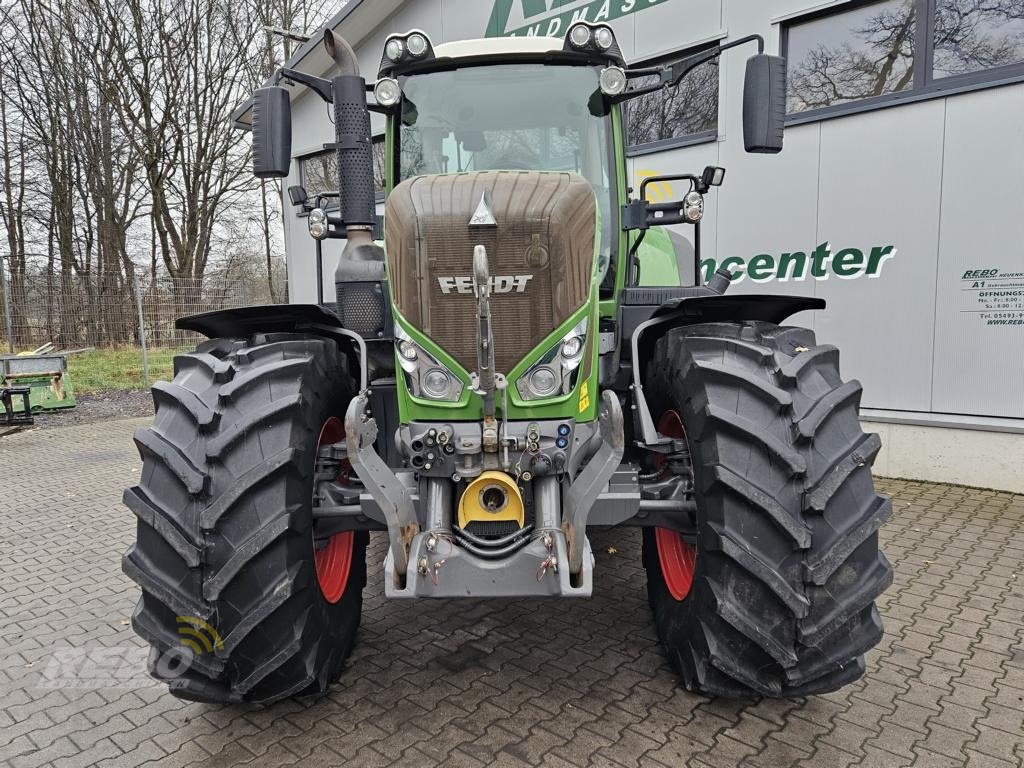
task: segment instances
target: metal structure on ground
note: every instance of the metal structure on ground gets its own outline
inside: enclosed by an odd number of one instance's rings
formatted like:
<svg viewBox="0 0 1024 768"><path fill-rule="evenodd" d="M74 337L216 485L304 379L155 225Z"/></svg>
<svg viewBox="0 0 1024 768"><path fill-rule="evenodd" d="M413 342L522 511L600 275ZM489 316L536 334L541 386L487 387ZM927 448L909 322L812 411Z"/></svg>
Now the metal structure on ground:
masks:
<svg viewBox="0 0 1024 768"><path fill-rule="evenodd" d="M284 68L275 79L303 83L332 106L340 187L335 208L314 208L308 220L311 237L347 240L335 277L336 304L240 308L181 318L177 326L210 339L176 360L174 381L155 385L156 423L135 433L145 469L124 500L138 518L137 543L124 555L124 571L143 588L133 626L152 646L150 670L181 697L207 701L262 701L325 691L341 674L359 622L368 530L387 531L384 590L389 597L586 597L592 593L594 559L587 533L592 525L642 526L650 605L668 656L688 689L714 696L800 696L834 690L862 675L864 654L883 634L874 600L892 581L891 567L878 549L877 530L890 514L889 500L874 491L870 468L880 442L858 426L859 383L840 379L837 349L817 343L811 330L779 324L796 312L821 308L821 299L728 295L729 272L718 271L707 284L680 273L658 226L685 223L699 228L706 196L724 182L724 168L670 176L689 185L680 201L650 202L626 186L621 103L679 82L696 66L744 44L760 48L746 63L744 131L747 152L776 153L782 149L786 66L756 36L738 39L661 68L627 69L610 26L580 22L562 39L538 37L434 44L419 30L387 38L376 84L368 88L349 45L328 29L323 41L340 74L329 81ZM273 84L253 96L254 173L283 178L291 163L289 92ZM369 110L388 116L388 179L383 248L376 242ZM176 628L183 616L215 626L220 641L208 654L182 650ZM642 287L639 274L674 269L675 288Z"/></svg>
<svg viewBox="0 0 1024 768"><path fill-rule="evenodd" d="M59 353L44 353L42 354L0 355L0 386L7 387L24 388L29 391L29 399L24 407L19 401L12 406L13 410L22 411L27 407L28 411L37 411L70 408L76 404L71 383L68 376L66 355Z"/></svg>

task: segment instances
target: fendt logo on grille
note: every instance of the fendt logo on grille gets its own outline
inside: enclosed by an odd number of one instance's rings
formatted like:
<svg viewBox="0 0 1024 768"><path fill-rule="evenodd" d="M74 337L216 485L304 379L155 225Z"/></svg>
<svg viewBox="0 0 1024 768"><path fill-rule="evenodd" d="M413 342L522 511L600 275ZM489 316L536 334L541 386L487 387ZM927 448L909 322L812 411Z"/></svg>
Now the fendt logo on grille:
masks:
<svg viewBox="0 0 1024 768"><path fill-rule="evenodd" d="M528 275L500 276L491 276L489 281L492 294L519 293L524 293L529 281L533 279L533 274ZM441 293L448 294L455 292L462 294L473 294L473 279L468 276L458 276L456 277L437 277Z"/></svg>

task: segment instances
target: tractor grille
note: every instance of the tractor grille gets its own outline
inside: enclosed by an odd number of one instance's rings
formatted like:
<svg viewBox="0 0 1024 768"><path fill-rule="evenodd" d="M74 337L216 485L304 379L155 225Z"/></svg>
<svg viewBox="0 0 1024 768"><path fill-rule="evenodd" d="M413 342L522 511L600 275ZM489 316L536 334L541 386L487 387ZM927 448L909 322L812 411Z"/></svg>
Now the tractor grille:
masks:
<svg viewBox="0 0 1024 768"><path fill-rule="evenodd" d="M494 287L491 298L497 370L506 373L587 300L592 272L596 231L596 200L590 185L576 173L492 171L486 172L416 177L397 186L389 197L385 217L386 252L396 308L409 322L421 329L470 372L476 369L476 303L471 291L473 249L476 244L486 245ZM486 191L496 225L470 227L469 223Z"/></svg>

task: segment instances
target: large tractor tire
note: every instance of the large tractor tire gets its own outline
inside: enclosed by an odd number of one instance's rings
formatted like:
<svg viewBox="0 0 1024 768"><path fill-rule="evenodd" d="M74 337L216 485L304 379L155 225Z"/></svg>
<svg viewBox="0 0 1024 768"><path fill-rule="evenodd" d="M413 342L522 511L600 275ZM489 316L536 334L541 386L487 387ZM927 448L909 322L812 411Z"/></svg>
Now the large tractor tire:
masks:
<svg viewBox="0 0 1024 768"><path fill-rule="evenodd" d="M207 341L196 352L176 357L174 381L154 385L155 422L134 435L143 463L141 481L124 493L124 502L137 516L137 540L123 558L123 571L143 589L132 626L150 645L149 673L167 682L175 696L205 702L268 702L294 695L321 694L337 679L352 646L360 618L367 534L350 532L318 538L312 513L314 478L319 445L344 440L343 417L355 389L344 358L333 342L289 333Z"/></svg>
<svg viewBox="0 0 1024 768"><path fill-rule="evenodd" d="M858 678L864 672L864 654L883 637L882 621L873 600L892 583L892 569L879 548L877 531L892 513L889 499L875 492L870 467L881 444L876 434L863 434L857 417L861 388L858 382L840 380L837 349L816 345L812 331L757 322L706 324L672 330L658 342L644 390L661 433L684 440L689 460L671 462L675 472L691 474L697 509L696 532L645 528L643 552L650 602L661 641L687 689L714 697L796 697L832 691Z"/></svg>

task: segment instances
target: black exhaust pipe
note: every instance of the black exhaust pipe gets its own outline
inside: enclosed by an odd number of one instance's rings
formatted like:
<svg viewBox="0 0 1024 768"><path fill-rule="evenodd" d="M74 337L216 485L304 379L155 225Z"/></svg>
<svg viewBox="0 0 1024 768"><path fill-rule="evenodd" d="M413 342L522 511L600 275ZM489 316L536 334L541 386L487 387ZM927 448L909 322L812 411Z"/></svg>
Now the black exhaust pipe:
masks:
<svg viewBox="0 0 1024 768"><path fill-rule="evenodd" d="M372 233L376 220L376 210L370 114L367 104L365 79L360 76L358 62L350 44L327 28L323 40L326 51L333 59L340 73L331 80L334 112L336 157L339 181L339 212L346 229L347 240L335 272L337 312L344 326L368 339L383 339L392 336L390 301L386 282L383 250L374 244Z"/></svg>
<svg viewBox="0 0 1024 768"><path fill-rule="evenodd" d="M376 212L373 177L372 142L369 111L366 99L366 84L359 72L358 62L350 45L330 29L324 31L324 45L327 52L334 60L340 73L332 79L337 166L340 180L340 214L348 230L354 227L371 230L376 220Z"/></svg>

